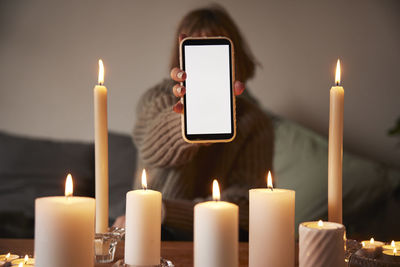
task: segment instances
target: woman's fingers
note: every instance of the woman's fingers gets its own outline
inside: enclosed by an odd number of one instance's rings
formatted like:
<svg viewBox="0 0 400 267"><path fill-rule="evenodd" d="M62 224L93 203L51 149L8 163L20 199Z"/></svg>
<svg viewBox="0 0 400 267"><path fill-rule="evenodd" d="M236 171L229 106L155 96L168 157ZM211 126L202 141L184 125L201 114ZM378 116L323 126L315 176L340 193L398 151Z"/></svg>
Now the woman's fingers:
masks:
<svg viewBox="0 0 400 267"><path fill-rule="evenodd" d="M180 84L177 84L173 86L173 92L176 97L183 97L186 91L185 87Z"/></svg>
<svg viewBox="0 0 400 267"><path fill-rule="evenodd" d="M178 38L179 40L179 44L185 37L186 39L187 35L182 33L181 33Z"/></svg>
<svg viewBox="0 0 400 267"><path fill-rule="evenodd" d="M183 82L186 78L186 73L182 70L176 67L172 69L170 75L172 79L178 82Z"/></svg>
<svg viewBox="0 0 400 267"><path fill-rule="evenodd" d="M181 101L180 101L174 105L173 108L174 112L181 114L182 114L184 110L183 105Z"/></svg>
<svg viewBox="0 0 400 267"><path fill-rule="evenodd" d="M241 95L245 89L245 87L243 83L239 81L235 81L234 84L234 94L237 96Z"/></svg>

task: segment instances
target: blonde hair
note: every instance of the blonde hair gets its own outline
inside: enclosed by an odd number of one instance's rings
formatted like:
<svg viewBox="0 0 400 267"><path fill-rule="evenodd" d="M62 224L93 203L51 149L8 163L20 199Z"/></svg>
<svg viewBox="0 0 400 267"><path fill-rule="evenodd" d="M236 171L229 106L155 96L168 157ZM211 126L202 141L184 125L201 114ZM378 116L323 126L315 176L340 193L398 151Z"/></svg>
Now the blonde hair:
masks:
<svg viewBox="0 0 400 267"><path fill-rule="evenodd" d="M176 33L174 46L170 66L171 68L179 66L179 35L183 33L189 36L191 36L195 34L205 36L224 36L230 38L234 44L235 60L235 71L236 75L235 79L244 82L253 77L255 73L256 63L254 57L236 25L224 8L219 5L213 4L211 6L194 10L188 13L180 22Z"/></svg>

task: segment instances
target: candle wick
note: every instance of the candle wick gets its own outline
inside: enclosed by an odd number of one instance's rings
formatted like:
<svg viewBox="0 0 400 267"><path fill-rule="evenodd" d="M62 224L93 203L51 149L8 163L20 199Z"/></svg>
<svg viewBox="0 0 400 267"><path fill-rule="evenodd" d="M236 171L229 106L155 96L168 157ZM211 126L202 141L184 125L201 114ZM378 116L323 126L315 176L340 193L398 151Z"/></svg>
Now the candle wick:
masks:
<svg viewBox="0 0 400 267"><path fill-rule="evenodd" d="M340 85L339 82L336 82L336 86L339 86Z"/></svg>

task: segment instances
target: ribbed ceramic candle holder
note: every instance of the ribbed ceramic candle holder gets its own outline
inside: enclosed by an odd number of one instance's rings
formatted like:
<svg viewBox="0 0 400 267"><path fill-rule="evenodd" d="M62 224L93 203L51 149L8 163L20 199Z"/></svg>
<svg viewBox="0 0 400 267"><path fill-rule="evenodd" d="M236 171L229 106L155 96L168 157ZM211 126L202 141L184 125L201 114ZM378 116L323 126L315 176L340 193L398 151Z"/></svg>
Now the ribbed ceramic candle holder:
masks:
<svg viewBox="0 0 400 267"><path fill-rule="evenodd" d="M345 267L345 227L341 224L329 222L323 222L322 226L317 223L319 222L305 222L300 224L299 229L299 267Z"/></svg>

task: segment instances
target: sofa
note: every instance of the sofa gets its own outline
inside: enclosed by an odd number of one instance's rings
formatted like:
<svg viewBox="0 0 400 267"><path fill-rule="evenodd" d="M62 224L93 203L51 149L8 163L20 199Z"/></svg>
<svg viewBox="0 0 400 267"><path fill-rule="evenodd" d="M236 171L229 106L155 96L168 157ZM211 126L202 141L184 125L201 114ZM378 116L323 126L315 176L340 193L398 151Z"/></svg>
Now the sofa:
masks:
<svg viewBox="0 0 400 267"><path fill-rule="evenodd" d="M0 134L0 238L33 238L34 230L34 200L38 197L57 195L63 195L66 175L70 172L74 179L74 195L94 197L94 143L74 142L27 137L1 132ZM373 237L385 241L395 239L400 240L400 229L399 225L400 215L400 171L378 162L372 161L345 151L343 161L343 215L348 237L363 239ZM296 230L300 222L327 218L327 165L328 147L327 138L322 136L291 121L270 114L274 122L275 139L274 168L276 187L296 190ZM137 153L129 135L109 132L110 225L118 215L124 214L125 206L125 193L131 189L135 170ZM162 235L164 239L173 240L181 239L179 234ZM178 229L171 233L177 233Z"/></svg>

